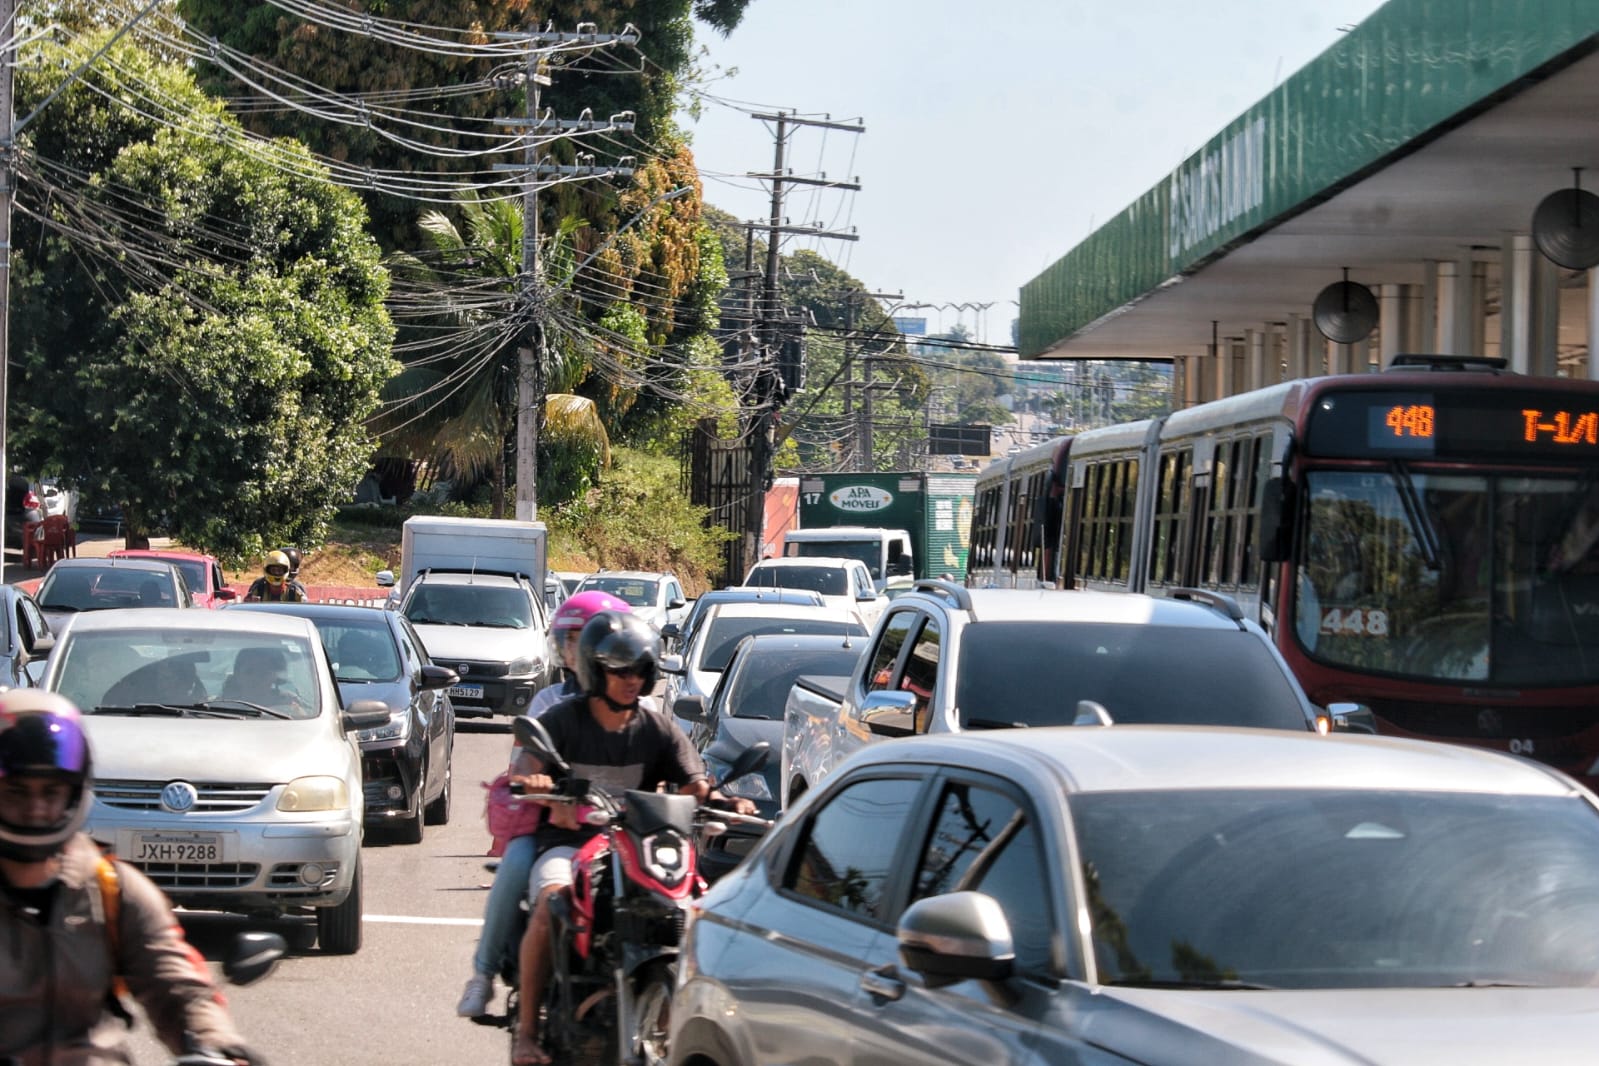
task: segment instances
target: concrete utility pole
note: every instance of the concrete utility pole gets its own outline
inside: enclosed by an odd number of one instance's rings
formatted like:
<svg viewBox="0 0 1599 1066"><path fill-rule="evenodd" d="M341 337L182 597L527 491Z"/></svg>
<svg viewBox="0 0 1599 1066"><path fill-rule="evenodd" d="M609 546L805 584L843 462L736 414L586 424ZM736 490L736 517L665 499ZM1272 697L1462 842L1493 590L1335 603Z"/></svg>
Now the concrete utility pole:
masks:
<svg viewBox="0 0 1599 1066"><path fill-rule="evenodd" d="M864 350L861 359L862 376L860 416L856 424L857 440L855 470L867 472L875 470L874 439L874 390L872 380L873 354ZM904 293L857 292L853 290L845 294L845 371L849 374L850 346L854 331L856 297L862 295L873 299L903 301ZM852 385L852 378L846 377L845 414L850 414L849 391Z"/></svg>
<svg viewBox="0 0 1599 1066"><path fill-rule="evenodd" d="M544 371L546 361L545 292L539 248L538 191L550 182L541 179L631 176L634 170L629 166L597 167L591 163L572 166L545 165L542 161L543 135L549 132L557 136L586 132L633 132L631 115L597 121L586 116L576 120L559 120L540 114L539 89L552 83L542 68L553 48L580 45L595 48L637 43L638 33L598 34L590 24L580 24L574 33L538 32L496 34L495 38L524 41L528 44L525 77L527 104L526 119L499 120L497 124L528 129L522 164L495 164L495 171L516 171L523 174L522 304L529 317L528 344L518 349L515 518L528 522L537 519L537 448L546 390Z"/></svg>
<svg viewBox="0 0 1599 1066"><path fill-rule="evenodd" d="M858 234L826 231L820 224L798 227L786 225L783 208L786 185L807 185L858 191L859 183L796 176L786 171L786 143L791 126L817 127L856 133L864 132L864 125L798 117L790 111L773 114L755 113L751 118L776 123L774 165L772 173L750 173L746 176L771 181L771 208L766 228L768 242L766 267L761 304L761 317L756 351L748 353L755 366L747 401L750 410L745 431L749 443L748 492L743 548L746 564L758 559L764 531L764 495L770 479L774 446L774 425L781 398L774 356L778 348L781 320L779 285L780 236L793 233L844 240L858 240Z"/></svg>

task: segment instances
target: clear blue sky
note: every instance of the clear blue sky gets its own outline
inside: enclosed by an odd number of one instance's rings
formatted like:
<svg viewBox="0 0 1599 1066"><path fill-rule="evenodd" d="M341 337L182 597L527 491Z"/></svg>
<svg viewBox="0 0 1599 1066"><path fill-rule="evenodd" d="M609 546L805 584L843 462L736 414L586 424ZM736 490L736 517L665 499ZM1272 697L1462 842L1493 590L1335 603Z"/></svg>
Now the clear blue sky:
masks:
<svg viewBox="0 0 1599 1066"><path fill-rule="evenodd" d="M933 330L963 321L992 343L1007 343L1020 287L1133 201L1224 126L1381 5L1381 0L883 0L752 0L741 24L726 40L699 26L707 70L737 68L737 75L712 79L707 92L743 104L862 122L865 134L803 130L792 136L789 166L797 173L861 181L860 193L791 191L786 212L794 224L819 220L831 229L857 228L858 243L791 237L784 250L812 247L878 291L903 292L908 302L994 304L987 312L924 311ZM698 121L684 116L711 203L745 219L767 218L770 192L742 174L772 169L774 136L768 124L709 101Z"/></svg>

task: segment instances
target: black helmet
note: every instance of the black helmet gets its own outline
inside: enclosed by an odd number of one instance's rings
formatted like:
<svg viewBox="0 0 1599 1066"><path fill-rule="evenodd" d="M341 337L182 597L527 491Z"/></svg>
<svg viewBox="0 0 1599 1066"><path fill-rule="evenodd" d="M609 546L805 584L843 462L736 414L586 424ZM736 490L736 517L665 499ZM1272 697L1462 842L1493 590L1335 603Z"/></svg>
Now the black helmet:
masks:
<svg viewBox="0 0 1599 1066"><path fill-rule="evenodd" d="M656 657L658 637L653 627L637 614L603 611L593 615L581 630L576 665L577 680L586 696L603 696L605 692L604 669L608 668L620 670L636 668L642 672L645 693L653 687L658 677Z"/></svg>
<svg viewBox="0 0 1599 1066"><path fill-rule="evenodd" d="M295 547L289 546L279 549L288 559L288 563L289 569L288 576L292 578L296 576L300 570L302 559L301 552Z"/></svg>
<svg viewBox="0 0 1599 1066"><path fill-rule="evenodd" d="M72 795L61 818L53 825L41 827L14 824L0 815L0 857L19 862L39 862L51 858L85 823L91 803L92 760L78 709L63 696L33 689L15 689L0 694L0 782L17 777L47 777L64 781L72 787Z"/></svg>

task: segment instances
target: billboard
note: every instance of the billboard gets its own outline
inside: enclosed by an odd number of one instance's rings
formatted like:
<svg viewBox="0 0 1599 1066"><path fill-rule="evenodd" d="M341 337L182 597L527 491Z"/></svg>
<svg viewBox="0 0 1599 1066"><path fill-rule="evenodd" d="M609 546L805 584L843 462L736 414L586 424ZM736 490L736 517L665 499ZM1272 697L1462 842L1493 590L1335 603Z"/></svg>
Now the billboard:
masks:
<svg viewBox="0 0 1599 1066"><path fill-rule="evenodd" d="M988 456L991 452L990 441L993 426L988 424L934 424L929 427L929 454L936 455Z"/></svg>
<svg viewBox="0 0 1599 1066"><path fill-rule="evenodd" d="M927 332L927 319L923 317L912 317L894 316L893 321L898 331L904 335L924 336Z"/></svg>

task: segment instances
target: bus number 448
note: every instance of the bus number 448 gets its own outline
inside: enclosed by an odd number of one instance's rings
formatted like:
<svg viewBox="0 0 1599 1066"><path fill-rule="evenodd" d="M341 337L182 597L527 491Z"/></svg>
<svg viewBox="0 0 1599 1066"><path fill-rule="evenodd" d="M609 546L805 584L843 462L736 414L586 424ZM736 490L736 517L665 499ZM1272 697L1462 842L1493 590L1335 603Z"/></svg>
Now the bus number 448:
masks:
<svg viewBox="0 0 1599 1066"><path fill-rule="evenodd" d="M1352 636L1385 637L1389 634L1389 621L1387 612L1381 609L1341 608L1334 607L1323 610L1319 630L1321 635L1332 636Z"/></svg>

